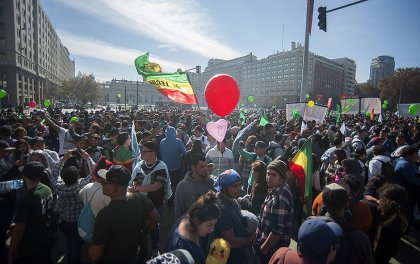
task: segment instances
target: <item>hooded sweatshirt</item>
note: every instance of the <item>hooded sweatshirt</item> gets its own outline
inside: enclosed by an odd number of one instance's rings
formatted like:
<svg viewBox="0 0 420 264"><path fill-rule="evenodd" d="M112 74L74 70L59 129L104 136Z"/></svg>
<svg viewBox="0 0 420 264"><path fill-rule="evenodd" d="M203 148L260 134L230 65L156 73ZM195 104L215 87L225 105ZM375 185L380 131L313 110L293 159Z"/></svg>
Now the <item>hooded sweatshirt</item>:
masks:
<svg viewBox="0 0 420 264"><path fill-rule="evenodd" d="M191 177L192 172L188 172L185 177L178 185L176 189L174 202L175 204L175 219L177 219L184 214L185 214L190 207L198 198L200 196L204 194L209 190L212 190L214 182L210 177L205 180L198 180Z"/></svg>
<svg viewBox="0 0 420 264"><path fill-rule="evenodd" d="M186 155L186 150L181 140L176 137L176 131L174 127L168 126L165 133L166 137L160 142L160 150L161 160L165 162L169 171L175 171L181 169L181 157Z"/></svg>

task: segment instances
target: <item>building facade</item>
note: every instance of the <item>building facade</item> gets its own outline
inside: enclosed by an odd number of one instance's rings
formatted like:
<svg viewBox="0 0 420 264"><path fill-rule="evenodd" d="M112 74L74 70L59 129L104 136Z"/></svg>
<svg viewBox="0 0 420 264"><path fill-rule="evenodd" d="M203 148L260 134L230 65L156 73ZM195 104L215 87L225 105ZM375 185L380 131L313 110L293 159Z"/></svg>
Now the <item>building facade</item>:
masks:
<svg viewBox="0 0 420 264"><path fill-rule="evenodd" d="M153 86L145 82L141 81L136 81L120 80L114 79L100 84L103 98L102 97L102 101L105 105L108 104L146 105L155 105L157 101L162 101L169 100L164 96L157 91Z"/></svg>
<svg viewBox="0 0 420 264"><path fill-rule="evenodd" d="M356 64L354 60L347 58L338 58L336 59L332 59L332 61L341 65L342 66L345 73L344 79L344 83L343 94L347 94L347 95L351 96L355 95L356 81Z"/></svg>
<svg viewBox="0 0 420 264"><path fill-rule="evenodd" d="M299 101L302 78L304 49L301 44L292 42L290 51L279 52L259 60L251 53L245 56L230 60L210 59L207 66L201 74L190 73L189 75L200 105L205 105L204 94L205 87L208 80L215 75L223 73L231 75L237 82L241 92L241 102L249 105L247 98L252 95L255 99L255 105L262 107L270 107L271 105L282 106L288 102L295 102ZM304 92L311 94L311 99L320 103L326 103L330 96L336 101L344 90L347 71L353 71L347 75L352 75L355 83L355 64L351 67L344 67L343 64L309 52L308 87Z"/></svg>
<svg viewBox="0 0 420 264"><path fill-rule="evenodd" d="M9 96L1 101L4 104L17 105L27 105L28 102L34 100L39 102L44 98L48 98L49 91L56 88L65 79L75 76L75 63L70 58L70 53L62 43L51 22L42 7L39 0L10 0L6 1L0 1L0 83Z"/></svg>
<svg viewBox="0 0 420 264"><path fill-rule="evenodd" d="M388 56L379 56L376 58L372 59L372 62L370 68L370 77L367 83L374 87L378 88L380 80L393 75L395 71L395 62L394 57Z"/></svg>

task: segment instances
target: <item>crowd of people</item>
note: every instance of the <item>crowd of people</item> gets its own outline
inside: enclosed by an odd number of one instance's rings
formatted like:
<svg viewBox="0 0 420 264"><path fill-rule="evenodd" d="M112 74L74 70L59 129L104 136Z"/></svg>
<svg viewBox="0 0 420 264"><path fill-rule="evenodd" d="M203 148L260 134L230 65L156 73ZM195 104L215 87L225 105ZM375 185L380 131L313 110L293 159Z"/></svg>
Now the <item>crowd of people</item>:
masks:
<svg viewBox="0 0 420 264"><path fill-rule="evenodd" d="M206 123L220 119L209 111L166 109L76 111L69 113L53 108L25 113L14 109L2 110L0 119L0 263L53 263L52 252L57 243L58 233L65 239L65 260L70 263L197 263L266 263L386 263L397 254L400 239L419 220L420 180L418 163L420 155L420 120L383 114L381 122L362 115L344 115L340 118L327 116L321 124L310 120L304 122L300 116L287 121L285 110L267 110L268 124L260 125L261 110L235 111L226 118L229 124L224 140L219 142L206 131ZM291 168L291 160L308 140L312 143L311 197L304 197L304 182ZM160 239L160 224L165 217L171 217L172 227L164 240ZM305 199L313 200L311 213L303 211ZM223 239L225 247L212 246L215 239ZM289 247L292 239L297 242L297 249ZM23 185L16 184L22 179Z"/></svg>

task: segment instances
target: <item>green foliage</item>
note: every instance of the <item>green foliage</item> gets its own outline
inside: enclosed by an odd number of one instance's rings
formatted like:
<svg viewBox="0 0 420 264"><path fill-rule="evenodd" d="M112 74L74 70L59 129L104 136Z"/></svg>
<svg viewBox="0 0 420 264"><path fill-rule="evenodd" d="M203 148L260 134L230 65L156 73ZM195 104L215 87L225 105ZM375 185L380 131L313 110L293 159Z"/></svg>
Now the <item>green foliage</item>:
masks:
<svg viewBox="0 0 420 264"><path fill-rule="evenodd" d="M380 94L381 99L389 101L389 105L395 106L399 102L400 96L400 90L401 92L401 103L411 103L420 101L420 93L418 92L420 89L420 68L403 68L399 69L395 72L393 76L381 80L379 84Z"/></svg>
<svg viewBox="0 0 420 264"><path fill-rule="evenodd" d="M93 74L88 75L84 73L79 72L77 76L69 79L65 80L60 87L62 99L66 99L71 100L74 102L80 103L81 105L85 105L89 102L93 103L98 102L101 97L101 92L99 84L95 80Z"/></svg>

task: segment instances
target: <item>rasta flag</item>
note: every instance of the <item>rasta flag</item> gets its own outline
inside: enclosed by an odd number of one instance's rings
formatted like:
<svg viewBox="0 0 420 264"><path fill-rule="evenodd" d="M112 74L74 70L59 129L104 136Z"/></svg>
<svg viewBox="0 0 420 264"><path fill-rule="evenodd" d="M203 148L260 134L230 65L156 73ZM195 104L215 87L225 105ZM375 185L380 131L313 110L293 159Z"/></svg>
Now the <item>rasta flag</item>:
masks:
<svg viewBox="0 0 420 264"><path fill-rule="evenodd" d="M312 198L312 140L308 139L289 164L290 169L296 176L298 182L299 188L299 193L302 198L303 196L304 205L303 209L306 216L311 216Z"/></svg>
<svg viewBox="0 0 420 264"><path fill-rule="evenodd" d="M140 56L135 59L135 66L139 75L142 75L144 80L155 87L159 92L168 98L174 101L185 104L197 104L197 100L187 74L184 72L166 73L162 73L160 65L156 63L150 62L148 61L149 53L147 53L141 56Z"/></svg>

